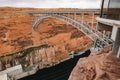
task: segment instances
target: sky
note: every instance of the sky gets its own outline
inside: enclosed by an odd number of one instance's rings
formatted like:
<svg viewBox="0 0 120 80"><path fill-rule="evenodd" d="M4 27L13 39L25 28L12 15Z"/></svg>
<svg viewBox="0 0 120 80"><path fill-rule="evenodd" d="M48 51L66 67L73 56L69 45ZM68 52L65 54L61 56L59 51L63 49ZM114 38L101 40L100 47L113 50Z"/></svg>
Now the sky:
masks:
<svg viewBox="0 0 120 80"><path fill-rule="evenodd" d="M0 0L0 7L6 7L4 6L13 7L26 7L41 8L100 8L101 0Z"/></svg>

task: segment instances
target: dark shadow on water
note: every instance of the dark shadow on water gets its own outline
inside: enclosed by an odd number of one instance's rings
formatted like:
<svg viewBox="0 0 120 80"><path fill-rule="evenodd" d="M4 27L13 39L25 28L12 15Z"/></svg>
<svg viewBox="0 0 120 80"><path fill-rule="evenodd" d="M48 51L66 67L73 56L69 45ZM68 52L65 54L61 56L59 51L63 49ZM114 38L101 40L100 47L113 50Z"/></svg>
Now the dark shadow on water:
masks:
<svg viewBox="0 0 120 80"><path fill-rule="evenodd" d="M85 51L85 53L79 56L76 56L72 59L70 59L60 63L60 64L57 65L49 68L42 69L38 71L37 72L36 74L26 77L25 77L21 79L18 80L68 80L69 77L71 72L75 66L78 60L83 57L88 57L90 55L91 51L90 50L86 50L88 51Z"/></svg>

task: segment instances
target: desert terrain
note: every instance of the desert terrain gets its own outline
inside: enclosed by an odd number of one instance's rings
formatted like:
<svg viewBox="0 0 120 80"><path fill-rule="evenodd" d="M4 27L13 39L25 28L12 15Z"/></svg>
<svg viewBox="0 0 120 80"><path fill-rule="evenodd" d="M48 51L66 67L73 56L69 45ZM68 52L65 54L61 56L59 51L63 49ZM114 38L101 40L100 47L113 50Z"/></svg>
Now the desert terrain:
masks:
<svg viewBox="0 0 120 80"><path fill-rule="evenodd" d="M83 49L83 45L90 41L90 39L88 38L81 32L76 29L71 25L58 19L53 18L49 18L42 21L39 25L38 29L34 31L32 29L32 25L34 21L32 19L28 13L27 15L27 11L32 10L36 10L34 9L28 9L10 8L1 8L0 11L1 12L0 15L1 15L0 18L0 55L3 55L15 52L21 50L30 46L35 46L47 43L47 44L54 45L61 45L63 46L68 44L68 47L70 51L78 51ZM80 43L80 45L77 45L73 42ZM89 41L83 41L83 39L87 39ZM78 47L78 49L75 49L75 47ZM79 41L80 39L81 41L81 42Z"/></svg>
<svg viewBox="0 0 120 80"><path fill-rule="evenodd" d="M35 56L34 60L34 64L42 60L43 63L49 62L47 63L51 64L60 61L61 61L70 57L69 54L70 52L74 51L75 53L89 49L92 45L92 41L84 34L80 31L79 31L71 25L59 19L53 18L49 18L45 19L39 24L37 29L33 30L32 25L34 21L30 15L26 12L33 11L35 11L39 9L27 8L17 8L1 7L0 10L0 57L1 55L0 61L0 65L8 65L10 66L6 66L0 67L0 70L13 66L9 64L9 62L14 59L8 54L16 54L20 55L22 54L18 52L28 49L32 47L36 47L42 45L49 45L50 47L40 49L38 52L34 50L30 52L29 51L30 55L28 55L22 59L23 61L20 61L24 64L27 64L23 62L24 60L28 62L29 60L30 62L31 63L27 65L33 66L33 63L30 57L31 54ZM98 52L92 53L89 57L83 58L79 60L76 66L73 70L69 78L69 80L116 80L120 78L120 64L119 66L120 59L118 59L110 52L112 47L108 47L103 50ZM88 15L85 16L85 22L90 21L91 15L89 15L90 18L88 19ZM80 16L76 16L80 19L82 17ZM8 56L4 58L7 54L8 55L10 56ZM16 60L16 55L14 57ZM41 66L44 68L44 65ZM25 65L22 66L25 67Z"/></svg>
<svg viewBox="0 0 120 80"><path fill-rule="evenodd" d="M59 19L53 18L49 18L45 19L38 25L37 29L33 30L32 27L32 25L34 21L32 17L27 13L30 11L35 11L38 9L31 9L33 8L28 9L16 8L11 8L8 7L4 8L0 8L0 47L1 65L3 65L3 67L1 67L1 70L12 66L14 65L10 64L11 61L17 65L19 63L23 63L25 67L26 63L22 61L24 61L29 62L31 59L31 55L35 57L36 55L36 57L33 62L36 63L40 61L41 59L39 58L42 58L42 63L44 63L49 62L49 64L58 62L70 58L69 53L73 51L76 53L82 51L86 50L90 47L92 46L92 41L84 34L80 31L75 28L71 25ZM39 52L36 51L36 48L34 49L30 47L36 47L42 45L47 45L52 46L48 48L39 50L38 50ZM17 57L21 55L24 56L23 58L22 60L19 59L18 62L13 62L16 61L18 59ZM30 62L29 65L33 65L31 60L31 64ZM28 54L29 55L25 56L24 55L24 54ZM43 54L40 54L41 53ZM5 65L7 66L4 66Z"/></svg>

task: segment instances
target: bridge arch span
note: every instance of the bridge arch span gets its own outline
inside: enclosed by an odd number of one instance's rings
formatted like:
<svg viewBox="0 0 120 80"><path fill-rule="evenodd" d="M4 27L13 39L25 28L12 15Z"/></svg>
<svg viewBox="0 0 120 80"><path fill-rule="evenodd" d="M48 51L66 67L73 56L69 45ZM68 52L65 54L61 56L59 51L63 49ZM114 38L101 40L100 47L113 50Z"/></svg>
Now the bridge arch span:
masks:
<svg viewBox="0 0 120 80"><path fill-rule="evenodd" d="M50 15L45 15L37 18L33 24L32 28L35 29L37 28L39 24L43 19L50 18L55 18L60 19L70 24L74 27L81 31L86 35L92 40L95 41L94 44L95 43L97 42L96 41L100 41L100 43L103 43L99 45L105 45L106 46L113 42L111 39L109 39L104 35L100 32L95 30L96 29L90 28L92 27L88 25L76 20L66 16L54 14L48 14ZM105 36L104 38L102 37Z"/></svg>
<svg viewBox="0 0 120 80"><path fill-rule="evenodd" d="M72 19L68 17L60 15L43 15L45 16L38 17L34 22L32 26L33 30L37 28L41 21L47 18L54 18L59 19L68 23L74 26L74 27L76 26L71 23L75 23L75 20Z"/></svg>

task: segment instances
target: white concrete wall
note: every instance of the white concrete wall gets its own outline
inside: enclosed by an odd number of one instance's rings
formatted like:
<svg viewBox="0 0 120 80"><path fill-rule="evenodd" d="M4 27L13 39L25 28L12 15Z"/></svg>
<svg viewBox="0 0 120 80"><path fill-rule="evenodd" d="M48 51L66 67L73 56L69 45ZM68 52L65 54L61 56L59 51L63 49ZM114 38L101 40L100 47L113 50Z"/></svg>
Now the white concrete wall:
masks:
<svg viewBox="0 0 120 80"><path fill-rule="evenodd" d="M120 43L120 28L118 28L114 27L114 29L112 33L112 38L115 39L114 42L112 50L112 52L116 54L117 55L119 49Z"/></svg>
<svg viewBox="0 0 120 80"><path fill-rule="evenodd" d="M117 58L120 58L120 45L119 48L117 55Z"/></svg>
<svg viewBox="0 0 120 80"><path fill-rule="evenodd" d="M32 75L36 73L36 70L33 69L33 70L26 72L20 73L22 74L16 75L14 76L16 80L27 76Z"/></svg>
<svg viewBox="0 0 120 80"><path fill-rule="evenodd" d="M18 75L15 75L14 77L16 80L24 77L28 76L28 72L25 72Z"/></svg>
<svg viewBox="0 0 120 80"><path fill-rule="evenodd" d="M8 73L9 76L10 74L10 76L22 73L24 71L22 69L18 69L13 71Z"/></svg>
<svg viewBox="0 0 120 80"><path fill-rule="evenodd" d="M114 42L115 41L117 33L118 27L115 27L114 25L112 32L111 38Z"/></svg>
<svg viewBox="0 0 120 80"><path fill-rule="evenodd" d="M15 75L20 73L23 72L22 67L21 65L17 65L17 66L12 67L0 72L0 75L5 74L11 75Z"/></svg>
<svg viewBox="0 0 120 80"><path fill-rule="evenodd" d="M0 80L8 80L7 74L1 74L0 76Z"/></svg>

